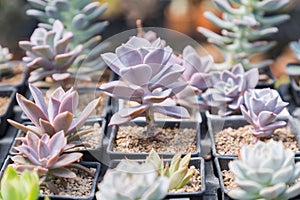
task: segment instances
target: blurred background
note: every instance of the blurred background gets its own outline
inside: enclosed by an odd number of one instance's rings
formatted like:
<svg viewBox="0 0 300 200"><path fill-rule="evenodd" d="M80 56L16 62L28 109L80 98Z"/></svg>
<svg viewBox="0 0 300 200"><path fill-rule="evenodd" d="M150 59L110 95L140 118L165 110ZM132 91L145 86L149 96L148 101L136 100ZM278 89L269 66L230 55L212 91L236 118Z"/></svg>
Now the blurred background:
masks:
<svg viewBox="0 0 300 200"><path fill-rule="evenodd" d="M196 30L198 26L208 27L214 31L218 31L218 29L203 17L203 12L209 10L221 15L213 4L211 0L99 0L100 3L108 2L109 7L103 16L103 20L109 20L109 26L103 31L102 35L104 39L128 29L136 28L136 19L142 19L144 27L162 27L178 31L191 37L197 41L210 53L217 59L219 53L217 49L213 46L206 44L205 38ZM36 26L38 22L31 17L26 16L25 11L28 7L26 0L0 0L0 45L9 47L14 56L15 60L21 59L24 53L18 46L18 41L28 39ZM279 59L286 59L293 60L293 56L288 47L288 42L300 39L300 0L290 0L289 5L282 12L291 14L291 20L279 26L279 32L274 35L270 39L278 41L278 46L271 51L269 56L278 59L276 63L284 62Z"/></svg>

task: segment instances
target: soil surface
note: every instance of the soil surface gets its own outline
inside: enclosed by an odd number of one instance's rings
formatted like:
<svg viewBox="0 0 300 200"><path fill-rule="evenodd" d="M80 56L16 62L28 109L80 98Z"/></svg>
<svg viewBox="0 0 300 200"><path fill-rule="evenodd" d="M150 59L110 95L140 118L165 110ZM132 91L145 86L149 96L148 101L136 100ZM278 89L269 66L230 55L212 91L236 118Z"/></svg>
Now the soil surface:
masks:
<svg viewBox="0 0 300 200"><path fill-rule="evenodd" d="M239 187L233 182L235 181L235 177L233 173L229 170L222 170L222 175L225 189L228 190L236 189Z"/></svg>
<svg viewBox="0 0 300 200"><path fill-rule="evenodd" d="M74 169L70 169L75 173L76 173L77 177L73 179L62 178L60 179L57 178L53 181L56 187L59 192L58 195L67 196L88 197L91 193L92 186L94 178L95 177L93 177L89 175L85 172L81 170ZM49 195L50 194L54 195L53 194L48 188L42 187L40 189L40 193L43 194ZM94 171L96 170L94 169L89 169Z"/></svg>
<svg viewBox="0 0 300 200"><path fill-rule="evenodd" d="M14 66L13 67L13 73L11 75L7 76L4 77L0 79L0 86L7 85L17 85L21 83L22 83L23 76L23 72L25 67L23 64L18 64Z"/></svg>
<svg viewBox="0 0 300 200"><path fill-rule="evenodd" d="M113 151L118 152L150 152L152 148L157 152L171 153L182 152L180 153L197 152L196 141L196 130L191 128L180 129L176 128L173 129L169 128L166 129L158 128L157 129L158 132L156 136L152 138L146 138L144 133L147 127L131 126L120 126L116 136L115 145L114 143Z"/></svg>
<svg viewBox="0 0 300 200"><path fill-rule="evenodd" d="M5 113L6 109L9 104L10 100L10 97L0 97L0 115L3 115Z"/></svg>
<svg viewBox="0 0 300 200"><path fill-rule="evenodd" d="M224 129L220 132L216 133L215 138L216 150L218 154L225 155L237 155L240 148L245 145L253 144L255 139L253 135L249 131L252 127L251 125L247 125L237 129L229 128ZM285 147L290 149L295 152L298 152L299 150L297 139L295 134L293 134L289 128L285 127L284 128L280 128L278 129L272 134L270 136L263 139L261 140L266 141L272 139L276 141L282 141Z"/></svg>

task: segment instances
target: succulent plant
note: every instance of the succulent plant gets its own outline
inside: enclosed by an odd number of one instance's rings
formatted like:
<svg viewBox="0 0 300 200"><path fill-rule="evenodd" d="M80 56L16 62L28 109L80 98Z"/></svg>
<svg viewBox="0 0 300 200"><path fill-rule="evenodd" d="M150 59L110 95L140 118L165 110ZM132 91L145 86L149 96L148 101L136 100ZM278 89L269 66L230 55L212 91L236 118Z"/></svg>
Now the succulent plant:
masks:
<svg viewBox="0 0 300 200"><path fill-rule="evenodd" d="M98 185L99 190L96 194L96 198L99 200L120 200L118 199L134 200L138 199L145 200L158 200L163 199L166 195L168 191L169 185L169 180L165 177L159 176L154 168L151 164L140 164L132 160L122 160L115 169L109 169L106 173L102 181Z"/></svg>
<svg viewBox="0 0 300 200"><path fill-rule="evenodd" d="M290 42L290 47L292 50L294 54L294 57L300 61L300 40L296 41L294 41Z"/></svg>
<svg viewBox="0 0 300 200"><path fill-rule="evenodd" d="M73 34L70 32L64 32L64 28L62 23L58 20L53 23L52 30L48 31L43 28L36 28L31 36L30 41L20 41L19 45L22 49L26 50L26 55L22 60L27 63L27 65L31 71L30 76L28 82L37 84L45 87L53 85L65 86L72 85L75 79L80 79L91 80L88 76L76 73L76 71L72 70L71 66L76 63L74 62L79 55L82 50L82 45L78 45L77 47L72 50L69 47L69 42L73 39Z"/></svg>
<svg viewBox="0 0 300 200"><path fill-rule="evenodd" d="M183 66L185 70L182 75L182 80L188 84L186 88L177 94L176 95L176 100L177 104L192 108L198 108L198 95L213 85L210 81L214 80L215 75L214 77L213 73L217 73L215 72L209 73L211 67L213 63L213 60L211 56L199 56L197 52L193 47L188 45L183 50L182 55L178 56L175 62Z"/></svg>
<svg viewBox="0 0 300 200"><path fill-rule="evenodd" d="M201 99L202 103L208 107L217 109L217 115L225 116L238 113L240 110L240 106L244 100L243 96L245 92L251 89L254 89L258 82L259 76L257 67L246 72L241 64L238 64L230 70L224 70L220 75L219 80L213 83L213 87L208 89L201 95Z"/></svg>
<svg viewBox="0 0 300 200"><path fill-rule="evenodd" d="M284 149L282 142L278 142L271 140L266 143L259 141L253 146L242 146L239 159L229 163L229 167L235 176L235 182L239 188L228 191L229 196L234 199L257 199L267 199L265 200L277 199L286 200L294 197L300 194L300 183L294 181L300 177L300 161L295 164L294 157L294 153L289 149Z"/></svg>
<svg viewBox="0 0 300 200"><path fill-rule="evenodd" d="M29 15L34 17L43 23L38 24L40 27L44 27L50 29L51 25L54 24L55 20L60 20L62 23L66 31L74 33L74 38L70 42L70 49L73 50L79 45L83 45L83 49L80 56L80 60L84 62L84 67L93 69L98 68L98 69L104 66L99 55L107 45L100 44L101 36L99 35L105 28L109 23L100 19L101 15L107 10L108 4L107 3L101 4L92 0L80 0L82 1L74 0L27 0L32 7L32 9L28 9L26 13Z"/></svg>
<svg viewBox="0 0 300 200"><path fill-rule="evenodd" d="M151 44L148 40L133 36L127 43L122 45L116 49L116 53L108 53L102 54L102 58L111 69L123 79L100 85L100 89L113 97L138 102L140 105L133 107L123 109L113 115L110 121L110 125L118 125L129 121L137 117L146 116L147 130L146 134L149 136L155 135L154 126L154 111L169 116L179 118L188 118L189 115L186 109L180 106L172 106L163 104L164 101L172 97L186 87L186 83L179 81L181 76L184 71L183 67L177 64L169 64L168 62L173 52L170 47L163 47L159 38Z"/></svg>
<svg viewBox="0 0 300 200"><path fill-rule="evenodd" d="M5 170L3 176L1 180L0 200L37 200L39 197L39 178L37 173L33 171L30 171L26 170L19 175L14 169L12 166L8 166Z"/></svg>
<svg viewBox="0 0 300 200"><path fill-rule="evenodd" d="M204 13L205 17L211 21L214 24L222 29L221 34L218 34L208 29L201 27L197 30L202 33L206 38L207 36L209 42L217 46L220 50L224 52L224 58L225 62L224 66L217 66L220 67L226 67L234 65L238 63L242 63L246 70L255 67L261 67L268 66L272 61L267 59L257 63L250 62L251 57L255 54L263 53L269 50L277 44L273 41L269 42L261 39L278 32L278 28L274 27L274 26L287 20L291 17L286 14L279 14L270 16L270 14L282 8L288 4L289 0L254 0L250 1L240 0L215 0L213 1L216 5L223 13L221 18L217 17L214 13L208 11ZM267 12L269 16L265 16Z"/></svg>
<svg viewBox="0 0 300 200"><path fill-rule="evenodd" d="M251 132L257 139L268 136L274 132L278 128L286 126L286 121L280 120L275 120L280 113L288 104L288 103L282 101L278 93L273 91L269 88L264 89L259 89L255 90L255 89L247 91L244 95L244 105L240 106L242 114L247 121L253 126L253 130Z"/></svg>
<svg viewBox="0 0 300 200"><path fill-rule="evenodd" d="M168 163L164 164L164 162L154 150L152 149L149 155L146 159L146 163L148 163L152 164L154 168L158 171L159 176L164 176L168 177L170 182L169 188L170 189L168 190L179 189L188 184L194 173L194 169L188 167L191 158L191 154L190 153L186 155L181 159L181 154L179 153L174 155L170 164Z"/></svg>
<svg viewBox="0 0 300 200"><path fill-rule="evenodd" d="M94 100L89 103L85 108L78 116L75 112L77 108L78 104L79 98L78 92L72 88L66 92L60 87L55 90L50 96L48 106L47 106L42 93L38 88L31 84L29 84L29 88L33 97L34 102L30 101L20 94L17 94L16 97L18 103L20 107L34 125L34 126L29 125L27 126L21 124L15 121L9 119L8 122L17 128L26 132L30 131L41 137L45 132L50 136L52 136L59 131L63 130L66 135L68 142L78 140L80 135L84 134L89 132L89 130L74 132L78 129L83 125L88 117L89 117L100 102L100 98Z"/></svg>
<svg viewBox="0 0 300 200"><path fill-rule="evenodd" d="M4 77L13 73L13 69L12 66L10 66L8 62L12 59L13 55L10 53L8 48L4 47L3 48L0 44L0 78Z"/></svg>
<svg viewBox="0 0 300 200"><path fill-rule="evenodd" d="M49 175L57 177L68 178L75 178L77 174L66 168L73 165L70 165L77 161L81 158L83 154L78 152L72 153L62 154L66 151L76 146L72 144L67 144L67 139L65 138L64 131L60 131L55 134L51 137L47 134L43 134L41 138L40 138L35 134L29 131L26 135L26 137L22 138L22 144L15 148L20 154L11 158L14 162L14 168L18 171L22 171L26 169L38 172L39 174L48 176Z"/></svg>

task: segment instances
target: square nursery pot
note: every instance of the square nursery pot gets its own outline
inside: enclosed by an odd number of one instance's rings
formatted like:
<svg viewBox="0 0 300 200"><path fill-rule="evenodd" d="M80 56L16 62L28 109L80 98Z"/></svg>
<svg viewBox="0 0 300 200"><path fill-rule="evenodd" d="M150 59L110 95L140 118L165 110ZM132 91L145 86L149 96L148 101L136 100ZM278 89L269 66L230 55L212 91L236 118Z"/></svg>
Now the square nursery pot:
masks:
<svg viewBox="0 0 300 200"><path fill-rule="evenodd" d="M199 170L201 174L201 190L194 192L179 192L181 193L168 192L167 197L166 195L165 199L177 199L182 198L201 199L204 195L204 193L206 189L206 186L205 181L206 183L205 174L205 162L203 158L199 157L197 158L191 158L189 165L190 166L195 166L195 168ZM117 160L111 160L108 167L110 168L114 168L118 165L121 160L119 159L115 159ZM164 159L165 164L166 162L170 163L171 161L171 159ZM141 163L145 161L140 159L139 160L135 160Z"/></svg>
<svg viewBox="0 0 300 200"><path fill-rule="evenodd" d="M93 200L95 196L95 194L97 187L98 180L100 179L100 174L103 169L102 165L98 162L94 162L82 161L78 163L86 167L95 169L95 173L93 179L90 195L84 197L78 196L57 195L48 195L40 194L39 197L40 200L45 200L43 199L47 196L52 200L52 199L63 200ZM13 163L12 159L11 161L11 156L8 156L5 161L1 169L0 174L0 179L1 181L4 172L8 165Z"/></svg>
<svg viewBox="0 0 300 200"><path fill-rule="evenodd" d="M24 94L27 85L28 69L28 68L24 62L20 61L11 61L7 64L11 65L11 66L13 69L14 70L13 75L7 76L9 77L5 76L2 78L0 78L0 89L3 88L7 88L12 87L16 88L17 92L23 94ZM14 76L17 81L13 80L14 78Z"/></svg>
<svg viewBox="0 0 300 200"><path fill-rule="evenodd" d="M212 114L208 111L206 111L207 124L210 137L212 146L212 154L216 157L237 157L237 154L229 155L225 155L217 153L215 141L215 134L223 130L230 127L234 129L237 129L246 125L250 124L244 119L243 115L238 115L224 116L224 117ZM298 145L300 145L300 140L299 131L295 125L295 124L287 109L285 108L279 115L277 118L279 120L283 120L288 122L289 127L296 136L297 137ZM272 90L273 93L277 92L276 90ZM297 151L296 155L300 155L299 153Z"/></svg>
<svg viewBox="0 0 300 200"><path fill-rule="evenodd" d="M275 85L276 79L273 74L269 67L270 66L266 66L266 67L259 68L259 81L256 87L257 89L266 88L271 88L273 89Z"/></svg>
<svg viewBox="0 0 300 200"><path fill-rule="evenodd" d="M128 123L127 123L117 126L113 126L109 129L107 129L111 131L107 133L109 137L109 139L107 147L107 151L106 151L110 159L122 159L126 158L131 159L145 159L149 154L149 152L117 152L113 150L115 143L116 136L119 128L119 126L134 126L143 127L147 124L146 123L145 121L132 121ZM191 121L183 121L179 122L177 121L173 122L169 121L156 121L157 128L158 127L160 127L165 129L170 128L178 128L182 129L187 128L192 128L196 130L196 150L195 152L191 152L193 158L194 157L198 157L200 154L201 149L200 144L200 124L199 122ZM159 155L164 158L171 158L173 157L175 153L168 153L158 152ZM183 156L184 154L185 156L186 152L181 152Z"/></svg>
<svg viewBox="0 0 300 200"><path fill-rule="evenodd" d="M107 119L107 114L110 112L111 108L111 97L110 97L102 92L101 92L99 88L80 88L76 90L79 92L79 105L81 105L81 104L82 101L86 101L83 105L78 107L81 109L78 111L80 112L87 106L89 102L99 97L101 97L101 102L99 108L98 108L91 114L90 118L93 118L97 117ZM28 117L22 112L21 116L21 120L24 121L30 121ZM30 95L29 100L33 101L33 98L30 93ZM42 91L44 94L48 91L44 89Z"/></svg>
<svg viewBox="0 0 300 200"><path fill-rule="evenodd" d="M102 144L105 131L106 127L106 120L102 118L89 118L84 125L94 125L94 123L99 123L101 129L99 133L100 135L99 139L99 143L97 147L95 148L88 148L84 147L84 149L72 150L67 151L67 153L78 152L82 153L83 155L82 160L85 161L96 161L98 162L101 158L104 149ZM16 155L19 153L13 148L20 145L22 143L18 140L14 140L11 146L9 153L11 155ZM18 130L16 137L23 137L27 134L26 133L20 130ZM27 125L33 125L33 124L29 122L25 122L22 124Z"/></svg>
<svg viewBox="0 0 300 200"><path fill-rule="evenodd" d="M231 200L231 199L227 194L228 190L225 188L224 184L224 180L222 176L222 172L223 170L227 170L229 169L228 164L229 162L234 160L238 158L223 157L225 158L215 158L214 160L216 177L218 177L219 181L220 187L217 192L218 194L218 199L221 200ZM291 200L298 200L300 199L300 195L297 196ZM295 162L299 162L300 160L300 158L295 158Z"/></svg>
<svg viewBox="0 0 300 200"><path fill-rule="evenodd" d="M297 106L300 106L300 63L288 63L287 66L286 70L289 75L290 79L291 91L293 98Z"/></svg>
<svg viewBox="0 0 300 200"><path fill-rule="evenodd" d="M14 88L9 88L3 89L5 88L0 88L0 105L4 107L2 109L1 107L2 112L0 115L0 137L3 137L6 133L6 132L8 125L7 119L12 117L13 113L13 108L16 102L15 99L16 93L16 89Z"/></svg>

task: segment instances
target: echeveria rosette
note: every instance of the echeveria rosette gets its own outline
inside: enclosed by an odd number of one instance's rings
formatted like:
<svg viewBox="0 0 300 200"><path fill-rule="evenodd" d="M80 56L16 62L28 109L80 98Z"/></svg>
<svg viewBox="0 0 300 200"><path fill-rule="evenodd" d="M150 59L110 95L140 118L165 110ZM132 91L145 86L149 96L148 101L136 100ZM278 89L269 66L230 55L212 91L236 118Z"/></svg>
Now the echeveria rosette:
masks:
<svg viewBox="0 0 300 200"><path fill-rule="evenodd" d="M121 199L132 200L140 199L147 200L155 200L164 199L168 191L169 187L169 179L163 176L159 176L153 166L149 163L145 163L141 164L135 161L131 160L121 160L117 167L113 169L109 169L106 173L102 181L98 185L99 190L96 194L96 198L99 200L117 200Z"/></svg>
<svg viewBox="0 0 300 200"><path fill-rule="evenodd" d="M29 84L29 88L33 97L34 102L27 99L23 96L21 94L17 94L16 98L19 105L25 114L30 120L34 125L34 126L29 125L27 126L24 125L12 120L8 120L13 126L26 132L30 131L34 133L39 136L41 136L45 133L51 136L60 131L63 130L67 137L68 141L77 140L79 135L83 134L88 131L73 133L82 126L100 102L100 98L94 100L89 103L81 113L77 115L76 111L78 104L79 100L79 96L77 91L72 88L67 91L65 91L60 87L55 90L51 95L47 106L42 93L38 88L31 84Z"/></svg>
<svg viewBox="0 0 300 200"><path fill-rule="evenodd" d="M36 28L30 38L30 41L20 41L19 45L22 49L26 50L26 55L22 60L27 63L27 65L31 71L30 76L28 82L37 84L39 81L42 86L45 85L61 83L68 84L72 83L76 79L83 79L88 80L91 78L77 74L71 70L71 66L75 63L74 62L80 54L82 50L82 45L78 45L77 47L72 50L69 48L69 44L73 37L73 34L70 32L65 32L63 25L59 20L55 21L51 30L49 31L43 28ZM52 81L51 83L45 83L49 77Z"/></svg>
<svg viewBox="0 0 300 200"><path fill-rule="evenodd" d="M259 141L253 146L243 146L240 151L239 159L229 163L230 170L235 176L235 182L239 188L227 191L229 196L234 199L257 199L264 199L269 200L276 199L285 200L290 199L296 196L300 193L300 182L294 183L300 176L300 161L295 164L294 157L295 155L293 151L289 149L284 149L282 142L278 142L271 140L266 143Z"/></svg>
<svg viewBox="0 0 300 200"><path fill-rule="evenodd" d="M83 154L78 152L74 153L70 153L62 154L76 145L67 144L67 140L63 131L57 132L51 137L47 134L43 134L41 138L40 138L35 134L29 131L25 138L21 138L22 142L21 146L15 147L20 154L11 158L14 162L14 168L18 171L26 170L24 169L37 171L40 175L49 175L66 178L75 178L76 174L69 169L68 170L68 166L79 160Z"/></svg>
<svg viewBox="0 0 300 200"><path fill-rule="evenodd" d="M209 72L210 68L213 63L213 60L211 56L199 56L197 52L193 47L188 45L183 50L182 55L177 57L174 55L170 58L174 60L174 61L183 66L185 70L182 75L182 81L186 82L189 85L176 95L176 101L179 105L183 105L187 107L198 108L199 104L198 99L198 95L200 94L208 88L212 86L210 82L213 78Z"/></svg>
<svg viewBox="0 0 300 200"><path fill-rule="evenodd" d="M247 91L244 95L244 105L240 106L242 114L247 121L253 126L253 130L251 132L257 139L268 136L274 132L278 128L286 126L286 121L280 120L276 120L276 118L280 113L288 104L288 103L282 101L277 92L272 92L272 90L268 88L264 89L254 90Z"/></svg>
<svg viewBox="0 0 300 200"><path fill-rule="evenodd" d="M186 87L186 83L179 81L181 76L184 71L183 67L177 64L169 64L168 62L173 52L170 47L163 47L159 39L152 43L143 38L139 38L134 36L126 43L116 49L116 53L106 53L102 55L102 57L109 67L123 79L119 81L115 81L101 85L100 89L113 97L137 102L141 105L129 108L125 108L114 114L111 119L110 125L122 124L140 116L145 116L148 122L153 121L153 113L156 112L161 113L168 116L180 118L186 118L190 116L185 108L178 106L171 106L162 104L164 101L172 97Z"/></svg>
<svg viewBox="0 0 300 200"><path fill-rule="evenodd" d="M203 100L209 107L215 108L219 111L217 114L221 116L225 116L237 113L240 111L240 106L244 100L243 94L250 89L254 89L258 82L259 78L259 73L257 68L252 69L246 72L241 64L237 64L230 70L226 70L220 73L220 79L213 83L213 87L206 90L204 94L202 94Z"/></svg>

